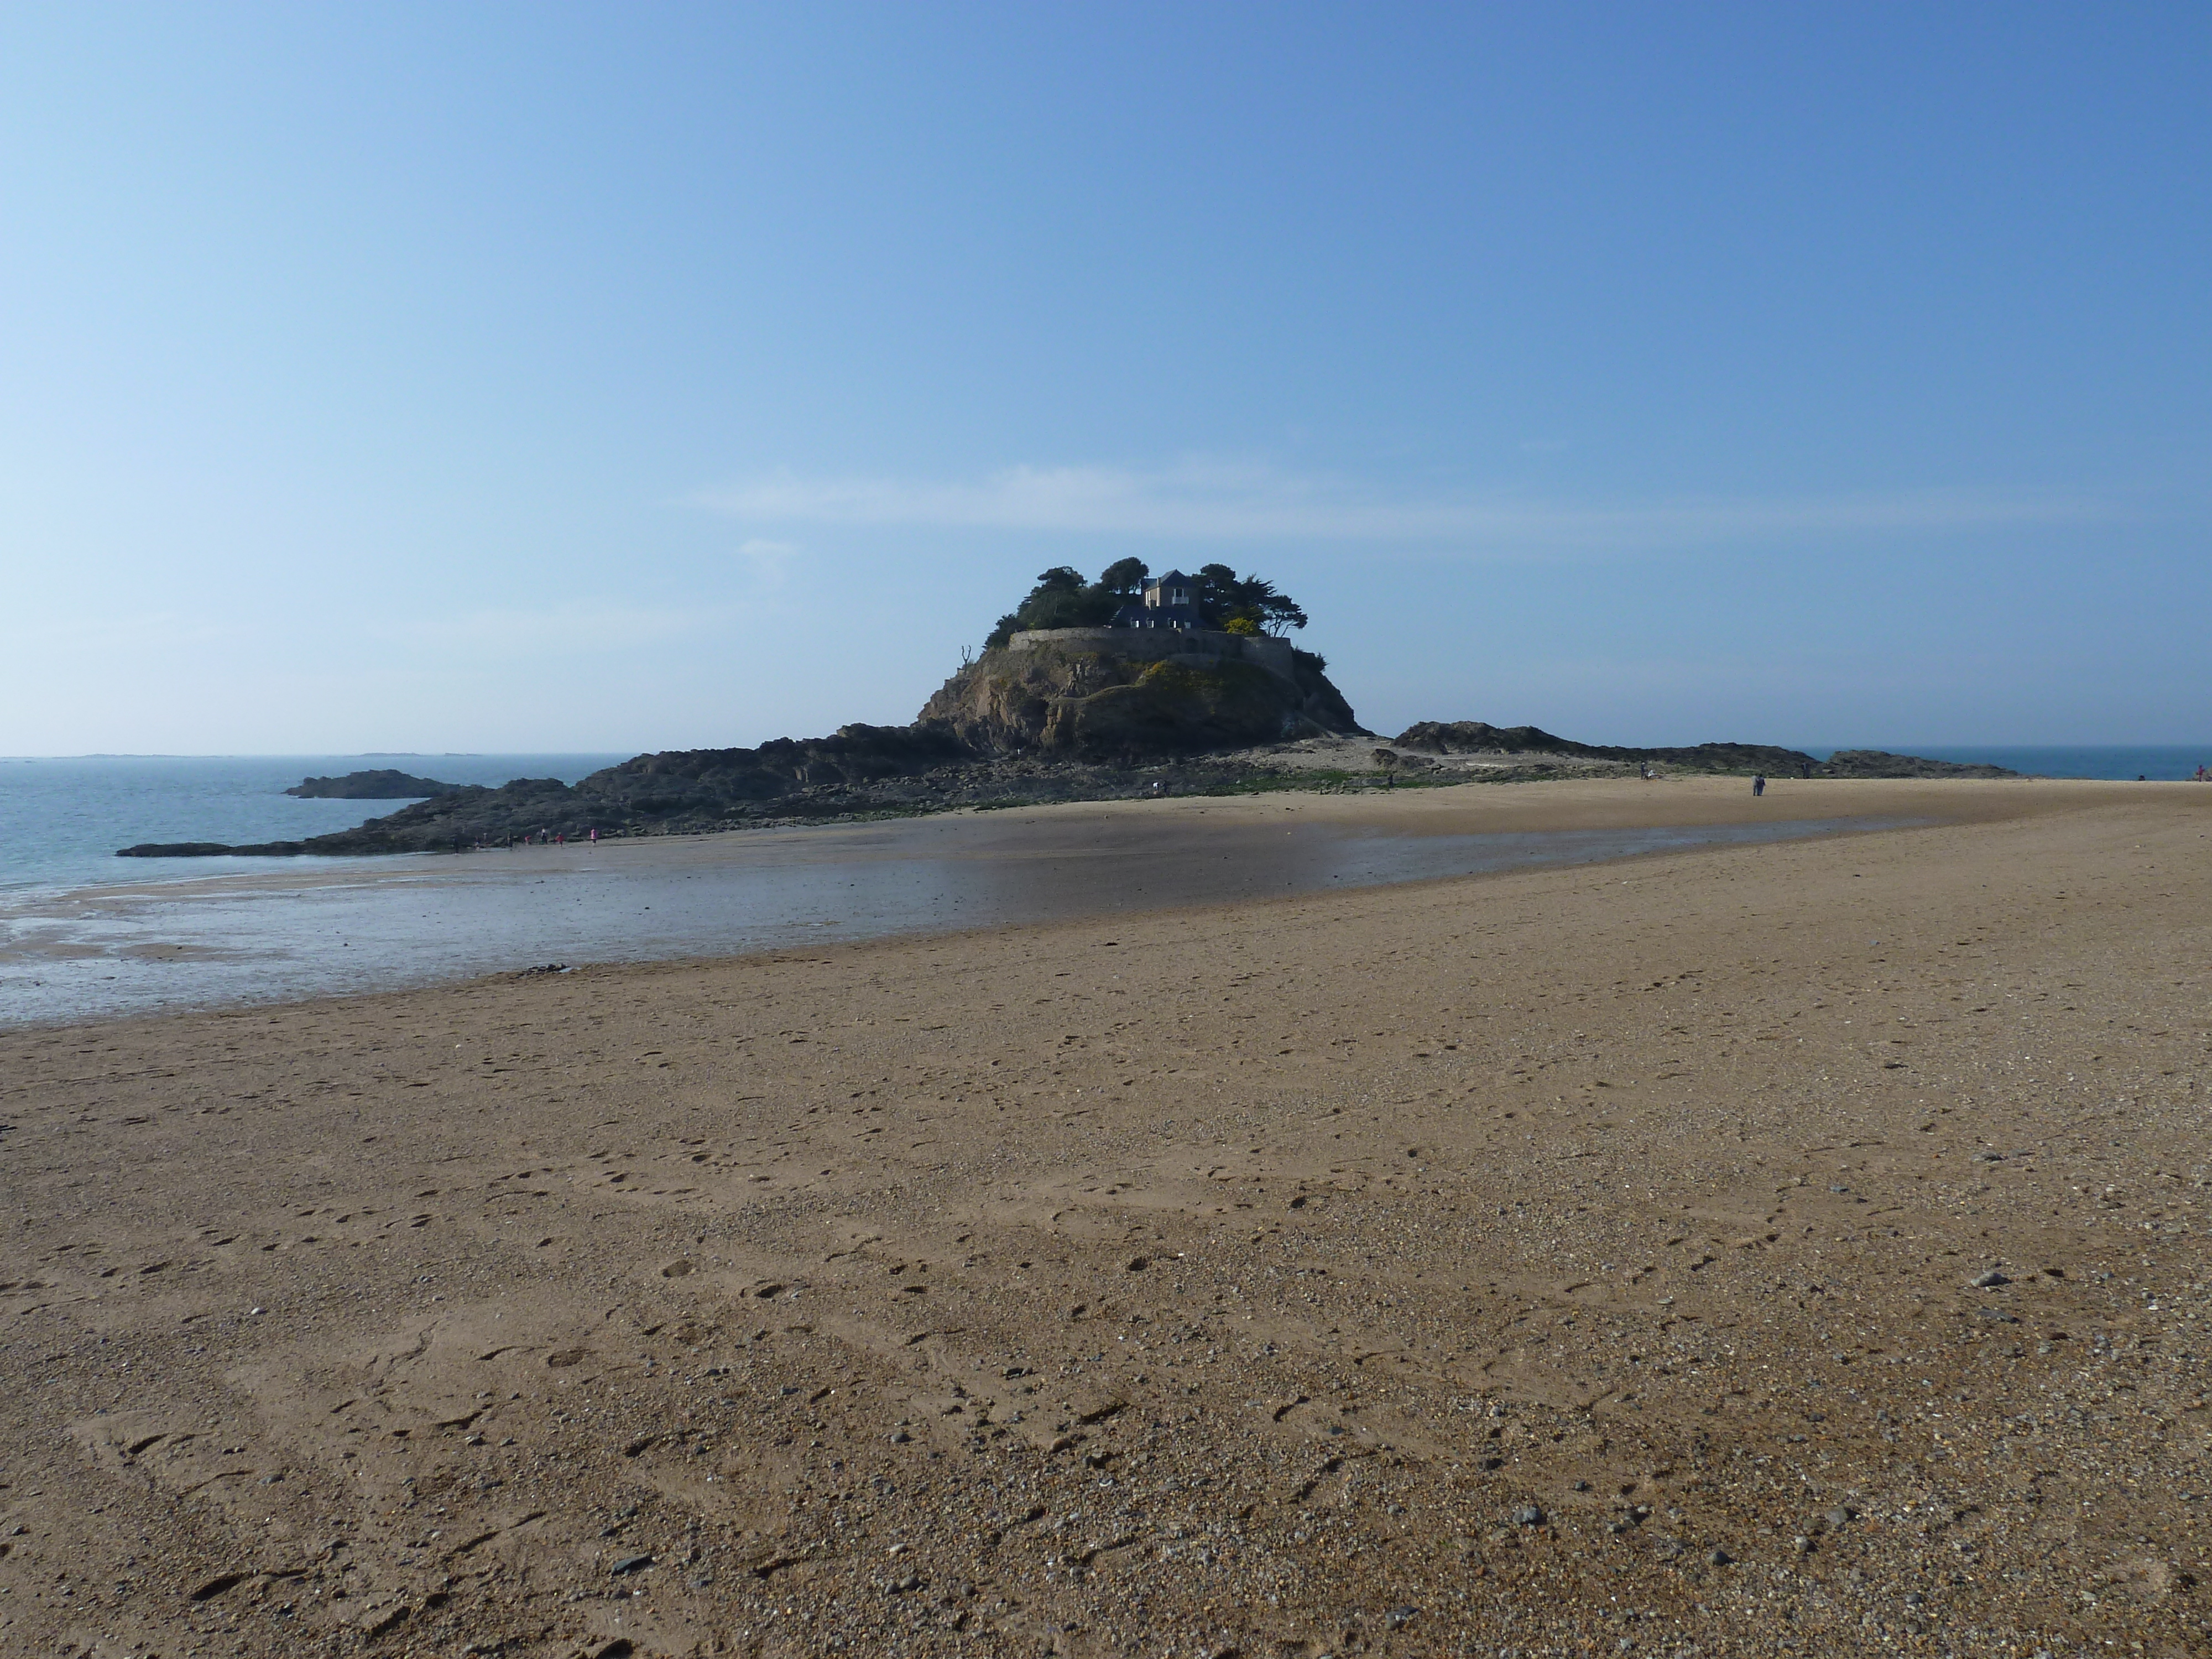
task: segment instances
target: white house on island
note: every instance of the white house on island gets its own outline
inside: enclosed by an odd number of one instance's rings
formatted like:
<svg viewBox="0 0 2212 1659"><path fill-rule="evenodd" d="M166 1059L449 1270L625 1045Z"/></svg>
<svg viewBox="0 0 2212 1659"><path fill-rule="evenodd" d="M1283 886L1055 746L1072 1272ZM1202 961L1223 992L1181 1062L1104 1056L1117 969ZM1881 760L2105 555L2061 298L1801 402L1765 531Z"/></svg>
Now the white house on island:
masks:
<svg viewBox="0 0 2212 1659"><path fill-rule="evenodd" d="M1114 617L1112 627L1135 629L1164 629L1182 631L1198 630L1204 627L1198 606L1198 582L1180 571L1171 570L1146 580L1141 602L1124 605Z"/></svg>

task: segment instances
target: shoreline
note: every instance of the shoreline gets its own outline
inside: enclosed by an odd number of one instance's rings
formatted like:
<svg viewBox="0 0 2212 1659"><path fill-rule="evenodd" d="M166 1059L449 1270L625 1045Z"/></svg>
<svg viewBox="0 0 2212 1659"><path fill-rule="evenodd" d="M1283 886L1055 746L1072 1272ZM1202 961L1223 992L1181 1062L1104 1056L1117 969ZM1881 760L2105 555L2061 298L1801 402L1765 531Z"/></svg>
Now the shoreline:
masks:
<svg viewBox="0 0 2212 1659"><path fill-rule="evenodd" d="M1895 781L1778 785L1758 800L1729 779L1643 782L1617 779L1559 781L1504 792L1476 786L1359 794L1281 794L1055 804L1010 811L523 848L460 860L422 854L325 866L112 884L0 904L0 984L10 1026L46 1026L180 1007L222 1008L442 983L551 963L702 959L784 948L824 933L911 935L1249 899L1268 893L1462 877L1528 865L1607 861L1668 852L1689 841L1860 833L1902 824L2072 810L2109 786Z"/></svg>
<svg viewBox="0 0 2212 1659"><path fill-rule="evenodd" d="M649 851L675 846L752 846L765 839L832 835L923 823L1070 818L1081 816L1229 814L1243 805L1261 813L1291 805L1332 822L1382 822L1370 811L1402 811L1418 825L1440 811L1465 811L1516 829L1627 826L1644 810L1611 800L1593 806L1588 795L1567 803L1562 793L1625 784L1632 798L1657 803L1663 817L1651 820L1652 828L1739 821L1715 802L1740 793L1746 798L1745 822L1760 807L1795 801L1808 790L1983 790L2090 791L2149 789L2175 781L2029 777L2013 779L1772 779L1766 799L1750 804L1747 778L1702 774L1640 781L1631 775L1602 773L1586 776L1436 781L1412 773L1399 788L1283 787L1244 793L1025 802L1012 805L961 805L923 812L859 812L845 817L792 818L704 830L669 830L608 836L597 844L601 850ZM471 847L459 855L447 851L282 855L270 868L235 874L204 868L234 854L197 855L198 871L150 877L137 874L38 890L38 898L61 898L225 882L264 881L274 886L325 884L295 877L293 871L326 872L332 882L359 872L452 869L447 860L560 853L590 856L586 843L562 846ZM1977 818L2008 815L2008 807L1967 793L1945 803ZM1477 792L1512 792L1493 809L1473 805ZM2029 811L2081 804L2053 799L2037 801ZM0 889L0 902L21 890ZM1407 833L1447 833L1413 826Z"/></svg>
<svg viewBox="0 0 2212 1659"><path fill-rule="evenodd" d="M343 855L504 849L522 842L576 841L926 817L950 811L1030 807L1042 804L1262 794L1602 777L1737 777L1955 780L2015 775L2001 769L1871 751L1838 752L1826 762L1776 745L1712 742L1686 748L1638 749L1583 744L1528 726L1502 730L1478 722L1422 722L1391 741L1359 731L1331 687L1316 691L1336 709L1327 721L1285 714L1307 736L1241 749L1206 745L1188 753L1096 753L1062 719L1101 690L1089 670L1048 650L1029 658L1016 678L1037 669L1073 697L1030 699L1012 717L999 678L978 708L954 692L969 678L963 669L909 727L848 726L825 739L777 739L757 748L673 751L636 757L570 785L555 779L514 778L501 787L445 789L351 828L304 839L236 844L207 842L139 842L117 851L128 858ZM1211 712L1184 708L1196 732L1224 737ZM1053 741L1030 718L1047 701L1055 704ZM1174 704L1193 688L1155 690ZM386 773L359 773L340 781L389 778ZM1109 726L1133 712L1117 702Z"/></svg>

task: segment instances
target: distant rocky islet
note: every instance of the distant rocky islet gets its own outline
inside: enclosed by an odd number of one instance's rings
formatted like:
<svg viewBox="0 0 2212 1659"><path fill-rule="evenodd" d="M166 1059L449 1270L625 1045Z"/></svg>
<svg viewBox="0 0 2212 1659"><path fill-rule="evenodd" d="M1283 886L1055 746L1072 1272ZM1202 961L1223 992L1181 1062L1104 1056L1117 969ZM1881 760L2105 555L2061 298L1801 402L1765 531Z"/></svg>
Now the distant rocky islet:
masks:
<svg viewBox="0 0 2212 1659"><path fill-rule="evenodd" d="M452 793L465 786L416 776L390 768L357 771L337 777L310 777L283 791L287 795L301 798L353 799L419 799Z"/></svg>

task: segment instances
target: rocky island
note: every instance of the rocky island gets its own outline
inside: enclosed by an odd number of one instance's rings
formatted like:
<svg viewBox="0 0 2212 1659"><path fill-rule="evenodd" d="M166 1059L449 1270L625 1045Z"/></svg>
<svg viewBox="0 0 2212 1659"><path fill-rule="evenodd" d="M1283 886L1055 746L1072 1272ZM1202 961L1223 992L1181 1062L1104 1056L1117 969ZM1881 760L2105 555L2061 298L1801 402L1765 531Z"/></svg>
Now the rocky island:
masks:
<svg viewBox="0 0 2212 1659"><path fill-rule="evenodd" d="M121 849L119 856L352 854L455 851L523 840L698 833L757 825L1170 793L1499 781L1642 769L1782 776L1991 776L2002 771L1858 750L1823 763L1796 750L1743 743L1643 749L1584 744L1533 727L1424 720L1380 747L1327 674L1325 659L1283 637L1307 623L1304 611L1268 582L1218 565L1152 576L1139 561L1122 560L1093 582L1067 567L1052 568L905 726L848 724L828 737L640 756L580 780L518 779L496 787L446 785L390 771L308 781L289 793L367 799L423 798L349 830L258 845L153 842Z"/></svg>
<svg viewBox="0 0 2212 1659"><path fill-rule="evenodd" d="M284 791L287 795L306 799L422 799L453 793L462 786L418 777L391 768L356 771L337 777L309 777Z"/></svg>

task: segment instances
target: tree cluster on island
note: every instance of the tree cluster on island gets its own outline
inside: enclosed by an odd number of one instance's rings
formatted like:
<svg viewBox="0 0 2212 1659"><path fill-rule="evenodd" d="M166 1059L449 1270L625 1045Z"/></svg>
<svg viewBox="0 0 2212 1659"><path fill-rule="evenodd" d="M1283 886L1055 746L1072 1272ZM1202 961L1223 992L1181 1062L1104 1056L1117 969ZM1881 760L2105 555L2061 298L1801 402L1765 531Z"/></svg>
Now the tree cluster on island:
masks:
<svg viewBox="0 0 2212 1659"><path fill-rule="evenodd" d="M1129 556L1108 566L1094 583L1073 566L1054 567L1040 574L1034 586L1015 611L1002 616L985 641L987 649L1003 648L1015 631L1109 626L1123 607L1141 599L1151 574L1144 561ZM1281 635L1290 629L1304 629L1309 619L1300 605L1257 574L1239 577L1231 566L1212 562L1200 567L1192 578L1200 616L1206 626L1234 634Z"/></svg>

